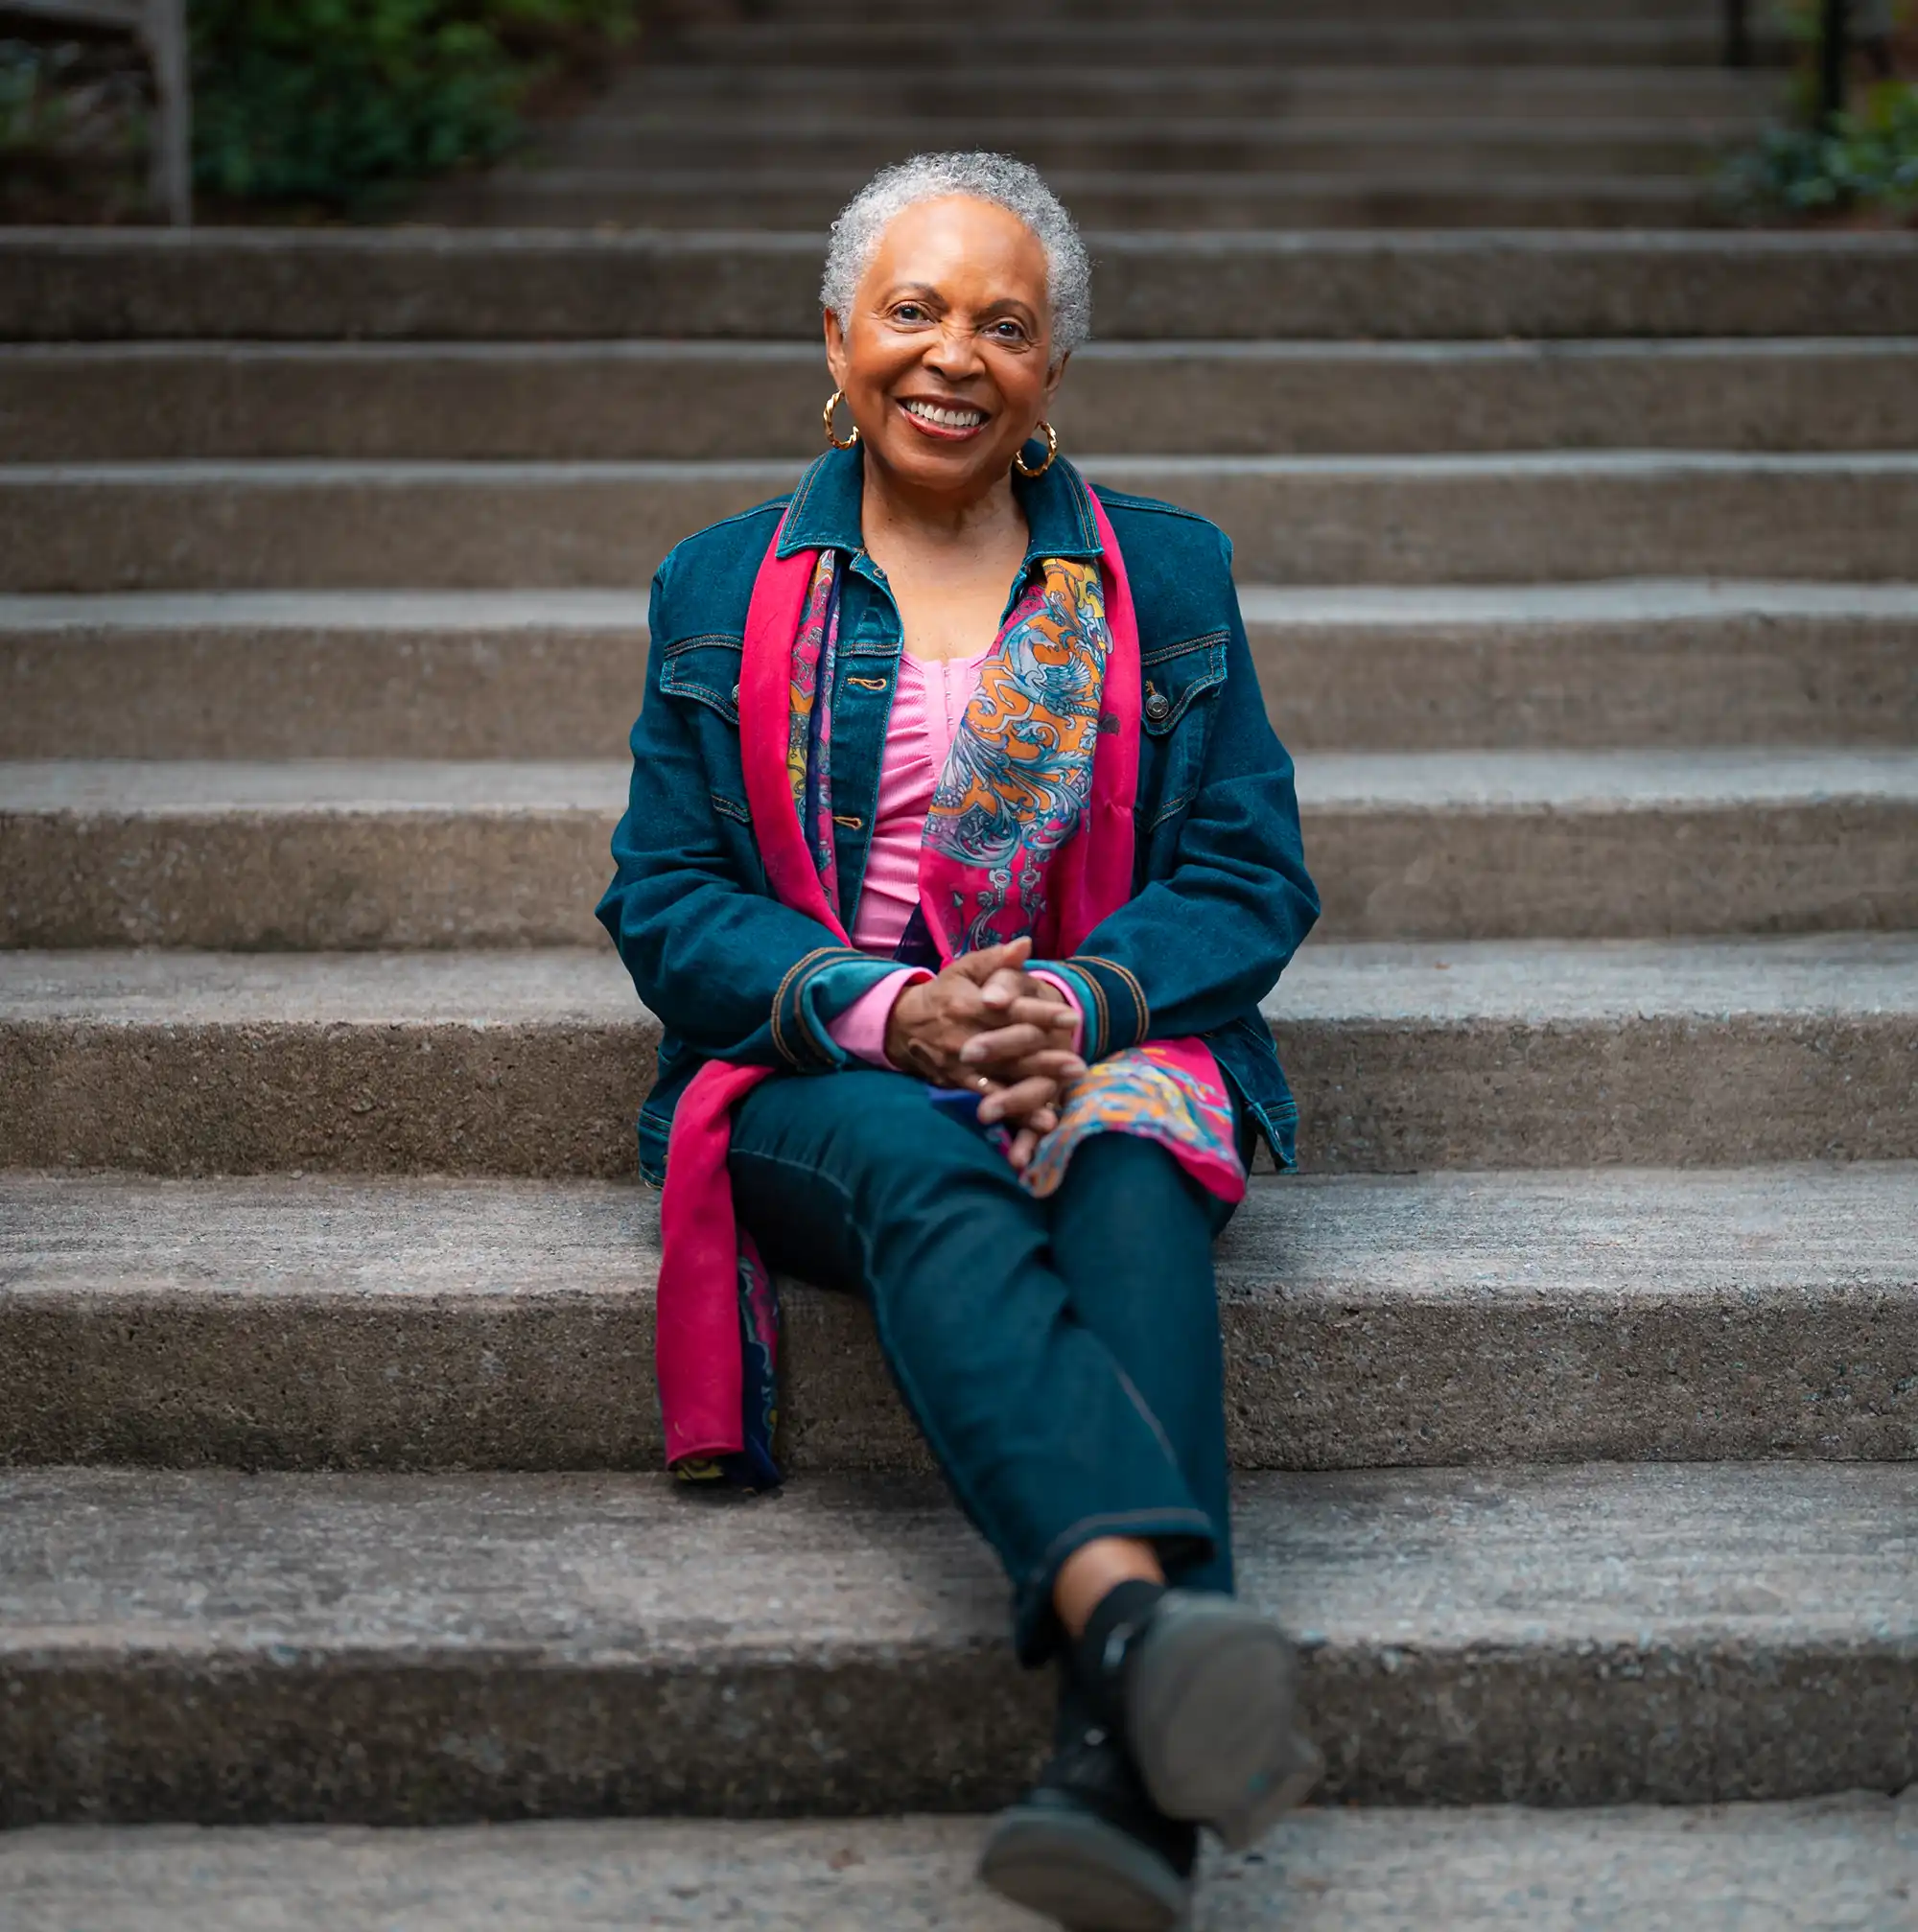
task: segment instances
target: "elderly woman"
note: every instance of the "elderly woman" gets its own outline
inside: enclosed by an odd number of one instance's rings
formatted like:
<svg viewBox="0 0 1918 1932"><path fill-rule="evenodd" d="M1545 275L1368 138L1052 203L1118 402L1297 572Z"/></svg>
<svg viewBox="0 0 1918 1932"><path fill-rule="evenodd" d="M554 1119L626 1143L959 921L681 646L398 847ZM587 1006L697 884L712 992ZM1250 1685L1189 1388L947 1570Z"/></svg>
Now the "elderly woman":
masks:
<svg viewBox="0 0 1918 1932"><path fill-rule="evenodd" d="M643 1170L665 1183L658 1360L669 1462L684 1475L772 1483L774 1271L864 1295L891 1372L961 1505L1005 1565L1019 1658L1059 1663L1057 1750L1036 1788L993 1827L982 1874L1002 1893L1074 1926L1165 1927L1186 1908L1200 1824L1243 1845L1310 1784L1316 1757L1293 1726L1293 1652L1276 1627L1233 1598L1220 1338L1210 1253L1260 1139L1290 1166L1295 1110L1257 1007L1318 915L1301 851L1291 763L1267 723L1219 528L1172 505L1088 488L1043 417L1088 322L1088 261L1069 217L1032 169L1001 156L923 156L878 175L835 222L823 289L830 448L789 494L679 544L653 582L649 682L602 919L664 1031L656 1085L640 1123Z"/></svg>

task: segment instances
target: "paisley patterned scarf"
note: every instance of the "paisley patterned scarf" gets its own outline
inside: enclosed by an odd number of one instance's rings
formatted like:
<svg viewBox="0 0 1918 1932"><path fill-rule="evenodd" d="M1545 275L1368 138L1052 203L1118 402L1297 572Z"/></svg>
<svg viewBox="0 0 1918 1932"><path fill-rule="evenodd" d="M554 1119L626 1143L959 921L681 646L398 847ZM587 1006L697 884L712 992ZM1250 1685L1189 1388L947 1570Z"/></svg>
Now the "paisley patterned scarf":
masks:
<svg viewBox="0 0 1918 1932"><path fill-rule="evenodd" d="M1141 688L1136 626L1119 546L1102 508L1088 495L1104 551L1098 563L1048 558L1009 614L969 705L931 801L920 859L920 916L939 962L1027 935L1038 959L1066 960L1131 894ZM725 1163L732 1106L773 1070L711 1061L690 1082L674 1116L664 1201L656 1354L669 1464L681 1477L768 1486L780 1479L773 1456L779 1311L773 1280L734 1214ZM780 558L777 532L755 585L742 655L740 728L748 803L773 891L847 943L838 896L830 780L830 694L835 684L841 556L830 549ZM1199 1038L1154 1040L1097 1061L1074 1085L1021 1180L1039 1198L1058 1189L1075 1149L1093 1133L1119 1130L1158 1141L1211 1193L1235 1201L1245 1191L1229 1097L1211 1053Z"/></svg>

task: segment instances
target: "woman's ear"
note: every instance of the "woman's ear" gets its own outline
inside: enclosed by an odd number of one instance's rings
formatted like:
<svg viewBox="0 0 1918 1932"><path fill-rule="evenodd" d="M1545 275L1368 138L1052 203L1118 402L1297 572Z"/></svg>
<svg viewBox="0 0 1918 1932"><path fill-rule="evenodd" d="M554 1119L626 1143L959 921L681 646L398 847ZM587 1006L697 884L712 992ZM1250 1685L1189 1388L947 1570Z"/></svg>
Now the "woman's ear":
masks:
<svg viewBox="0 0 1918 1932"><path fill-rule="evenodd" d="M1045 385L1045 404L1050 405L1057 391L1070 359L1070 351L1048 370Z"/></svg>
<svg viewBox="0 0 1918 1932"><path fill-rule="evenodd" d="M830 309L823 311L823 326L828 363L836 388L844 390L849 371L849 364L844 335L838 316Z"/></svg>

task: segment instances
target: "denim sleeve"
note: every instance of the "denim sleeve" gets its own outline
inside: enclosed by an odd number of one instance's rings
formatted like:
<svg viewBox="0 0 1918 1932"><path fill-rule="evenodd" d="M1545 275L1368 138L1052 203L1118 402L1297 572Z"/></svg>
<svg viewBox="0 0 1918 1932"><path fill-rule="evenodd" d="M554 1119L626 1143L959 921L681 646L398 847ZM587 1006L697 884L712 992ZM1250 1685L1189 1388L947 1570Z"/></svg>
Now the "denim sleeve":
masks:
<svg viewBox="0 0 1918 1932"><path fill-rule="evenodd" d="M737 1062L822 1072L854 1062L830 1036L830 1023L896 966L848 947L830 930L772 897L762 872L744 877L721 826L713 777L679 704L662 693L661 598L671 559L652 588L652 636L644 707L629 737L634 760L627 806L612 836L615 874L596 909L643 999L667 1028L702 1055Z"/></svg>
<svg viewBox="0 0 1918 1932"><path fill-rule="evenodd" d="M1098 925L1065 966L1084 983L1088 1059L1101 1058L1150 1037L1186 1036L1223 1025L1268 993L1319 917L1319 897L1305 866L1291 759L1270 725L1234 592L1231 597L1227 677L1219 692L1200 784L1181 830L1175 866Z"/></svg>

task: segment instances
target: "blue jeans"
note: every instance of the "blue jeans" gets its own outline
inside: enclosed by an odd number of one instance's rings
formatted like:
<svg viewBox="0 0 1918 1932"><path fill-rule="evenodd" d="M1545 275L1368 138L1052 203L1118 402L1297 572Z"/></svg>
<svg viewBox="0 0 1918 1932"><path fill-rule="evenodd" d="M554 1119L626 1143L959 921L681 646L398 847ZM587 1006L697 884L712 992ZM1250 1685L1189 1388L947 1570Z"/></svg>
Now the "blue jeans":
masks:
<svg viewBox="0 0 1918 1932"><path fill-rule="evenodd" d="M1117 1534L1154 1542L1170 1577L1186 1588L1229 1592L1231 1573L1222 1355L1210 1243L1232 1210L1198 1187L1160 1146L1126 1135L1103 1134L1078 1150L1062 1188L1045 1202L1027 1196L1003 1157L973 1130L932 1107L920 1082L880 1070L847 1070L817 1077L779 1077L756 1088L737 1108L729 1156L737 1212L773 1269L866 1297L890 1371L961 1505L999 1556L1013 1584L1016 1646L1025 1663L1041 1663L1060 1641L1050 1593L1061 1563L1087 1541Z"/></svg>

